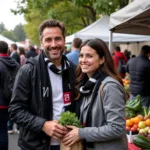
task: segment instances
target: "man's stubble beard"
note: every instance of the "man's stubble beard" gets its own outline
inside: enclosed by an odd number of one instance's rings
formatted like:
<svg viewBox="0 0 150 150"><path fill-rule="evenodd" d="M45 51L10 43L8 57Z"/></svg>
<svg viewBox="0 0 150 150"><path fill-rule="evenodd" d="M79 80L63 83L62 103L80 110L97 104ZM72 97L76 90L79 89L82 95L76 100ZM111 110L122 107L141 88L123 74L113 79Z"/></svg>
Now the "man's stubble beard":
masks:
<svg viewBox="0 0 150 150"><path fill-rule="evenodd" d="M45 55L51 60L56 60L60 58L63 54L63 52L64 50L61 51L60 54L59 58L55 58L55 59L50 57L49 51L52 51L48 48L46 49L45 50Z"/></svg>

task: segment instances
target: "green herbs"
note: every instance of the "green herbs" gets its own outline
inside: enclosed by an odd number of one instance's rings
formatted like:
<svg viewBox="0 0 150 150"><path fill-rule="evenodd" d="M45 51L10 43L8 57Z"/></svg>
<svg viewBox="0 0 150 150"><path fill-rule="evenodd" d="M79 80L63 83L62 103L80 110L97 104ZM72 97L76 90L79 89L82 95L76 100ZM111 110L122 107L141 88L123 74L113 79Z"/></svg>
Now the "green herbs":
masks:
<svg viewBox="0 0 150 150"><path fill-rule="evenodd" d="M129 100L127 100L126 105L126 118L128 118L129 119L134 117L138 115L136 114L144 114L140 112L142 111L142 109L141 96L139 95L137 95L134 99L133 101Z"/></svg>
<svg viewBox="0 0 150 150"><path fill-rule="evenodd" d="M137 115L136 112L131 109L126 108L125 110L126 118L130 119L131 118L135 117Z"/></svg>
<svg viewBox="0 0 150 150"><path fill-rule="evenodd" d="M63 126L71 125L74 126L81 128L82 126L75 113L74 113L67 111L65 113L64 111L61 115L61 117L58 121L58 123L62 125Z"/></svg>
<svg viewBox="0 0 150 150"><path fill-rule="evenodd" d="M130 109L134 111L138 111L142 108L141 97L140 95L139 95L135 97L133 101L129 101L126 105L126 108Z"/></svg>

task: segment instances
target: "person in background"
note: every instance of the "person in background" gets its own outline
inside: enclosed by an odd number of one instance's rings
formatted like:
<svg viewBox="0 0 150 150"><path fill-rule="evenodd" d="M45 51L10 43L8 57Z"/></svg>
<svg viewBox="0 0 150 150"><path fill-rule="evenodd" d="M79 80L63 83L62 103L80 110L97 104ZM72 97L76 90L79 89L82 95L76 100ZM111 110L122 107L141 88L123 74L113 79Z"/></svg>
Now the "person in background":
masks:
<svg viewBox="0 0 150 150"><path fill-rule="evenodd" d="M124 56L126 57L127 61L130 59L131 52L126 49L124 52Z"/></svg>
<svg viewBox="0 0 150 150"><path fill-rule="evenodd" d="M126 121L125 118L125 93L124 89L122 85L122 81L115 69L114 62L105 42L99 39L91 39L85 41L82 45L80 49L79 59L79 63L76 73L77 71L76 85L77 89L76 106L76 112L79 116L80 120L83 125L83 128L78 128L74 126L66 126L72 130L63 138L63 141L66 146L70 146L82 139L86 150L128 150L128 146L127 142L125 126Z"/></svg>
<svg viewBox="0 0 150 150"><path fill-rule="evenodd" d="M20 65L23 66L26 62L26 60L25 51L23 47L18 47L18 53L20 57Z"/></svg>
<svg viewBox="0 0 150 150"><path fill-rule="evenodd" d="M140 95L142 96L142 105L145 106L149 107L150 105L150 91L149 93L150 85L150 63L149 59L150 55L150 46L146 45L144 45L141 49L140 54L136 57L133 58L129 60L126 66L126 70L129 74L130 78L130 92L131 94L130 99L133 100L135 96Z"/></svg>
<svg viewBox="0 0 150 150"><path fill-rule="evenodd" d="M20 57L18 53L17 52L17 45L14 43L10 45L10 57L11 57L17 61L18 63L19 65L20 63Z"/></svg>
<svg viewBox="0 0 150 150"><path fill-rule="evenodd" d="M26 58L28 59L32 57L33 58L37 56L38 55L35 48L34 47L30 45L29 48L29 49L26 53Z"/></svg>
<svg viewBox="0 0 150 150"><path fill-rule="evenodd" d="M66 54L71 53L67 50L67 46L66 45L63 53L64 55L68 55Z"/></svg>
<svg viewBox="0 0 150 150"><path fill-rule="evenodd" d="M115 65L115 68L118 69L119 61L119 60L123 60L122 59L126 62L125 63L127 62L127 58L125 57L124 53L122 53L120 48L118 45L115 49L115 53L112 57ZM125 77L125 73L118 72L121 77L124 78Z"/></svg>
<svg viewBox="0 0 150 150"><path fill-rule="evenodd" d="M11 97L12 89L10 89L10 85L9 80L11 78L10 75L15 75L17 72L19 68L19 64L13 59L8 55L8 44L4 41L0 41L0 149L3 150L8 150L8 135L7 131L8 113L8 107Z"/></svg>
<svg viewBox="0 0 150 150"><path fill-rule="evenodd" d="M131 58L133 58L137 56L133 54L132 56L131 54Z"/></svg>
<svg viewBox="0 0 150 150"><path fill-rule="evenodd" d="M39 55L40 54L40 50L39 46L35 45L34 47L35 49L37 54Z"/></svg>
<svg viewBox="0 0 150 150"><path fill-rule="evenodd" d="M12 57L20 66L20 57L18 53L17 52L17 48L18 48L16 44L14 43L10 45L10 57ZM14 126L14 122L13 121L9 119L8 122L8 132L9 134L13 134L14 132L13 128ZM18 132L18 131L16 128L15 130Z"/></svg>
<svg viewBox="0 0 150 150"><path fill-rule="evenodd" d="M36 57L29 59L24 66L20 68L15 81L13 95L9 107L9 116L15 123L19 125L20 132L19 137L18 143L22 150L60 150L60 140L67 132L68 134L68 129L58 124L58 120L63 112L67 110L69 111L73 111L74 96L75 87L74 89L75 81L75 70L74 66L66 57L63 53L65 46L65 28L63 24L58 21L54 20L45 20L39 27L39 31L41 46L43 49L40 54Z"/></svg>
<svg viewBox="0 0 150 150"><path fill-rule="evenodd" d="M72 43L72 51L68 54L66 55L67 57L71 62L77 66L78 65L79 51L80 47L82 43L82 40L79 38L75 38Z"/></svg>

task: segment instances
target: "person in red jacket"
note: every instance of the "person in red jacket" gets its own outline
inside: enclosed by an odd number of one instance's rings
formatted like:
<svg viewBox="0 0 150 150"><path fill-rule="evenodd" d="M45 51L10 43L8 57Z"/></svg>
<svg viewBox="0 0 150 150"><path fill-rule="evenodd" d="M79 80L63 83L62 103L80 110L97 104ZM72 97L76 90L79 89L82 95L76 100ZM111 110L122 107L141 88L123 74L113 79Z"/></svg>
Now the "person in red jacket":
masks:
<svg viewBox="0 0 150 150"><path fill-rule="evenodd" d="M123 60L122 59L126 62L125 63L127 62L127 58L125 57L124 53L122 53L119 46L118 45L115 49L115 52L113 56L112 55L116 69L118 69L119 60ZM123 79L125 77L125 73L119 72L118 72Z"/></svg>
<svg viewBox="0 0 150 150"><path fill-rule="evenodd" d="M0 41L0 149L3 150L8 150L8 136L7 131L8 113L8 107L11 97L12 93L13 83L15 79L15 77L20 66L19 65L15 59L11 58L8 54L8 44L4 41Z"/></svg>

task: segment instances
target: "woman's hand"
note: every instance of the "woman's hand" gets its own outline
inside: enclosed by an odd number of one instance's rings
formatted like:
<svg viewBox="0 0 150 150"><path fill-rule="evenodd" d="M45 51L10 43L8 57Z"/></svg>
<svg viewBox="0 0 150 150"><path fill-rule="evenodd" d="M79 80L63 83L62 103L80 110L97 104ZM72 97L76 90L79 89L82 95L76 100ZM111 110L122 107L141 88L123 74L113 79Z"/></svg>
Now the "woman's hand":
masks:
<svg viewBox="0 0 150 150"><path fill-rule="evenodd" d="M66 126L67 128L72 129L70 132L65 135L62 141L66 147L67 146L70 147L71 146L75 143L80 140L80 138L78 134L79 128L78 128L74 126Z"/></svg>

